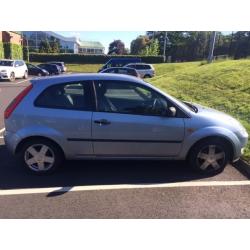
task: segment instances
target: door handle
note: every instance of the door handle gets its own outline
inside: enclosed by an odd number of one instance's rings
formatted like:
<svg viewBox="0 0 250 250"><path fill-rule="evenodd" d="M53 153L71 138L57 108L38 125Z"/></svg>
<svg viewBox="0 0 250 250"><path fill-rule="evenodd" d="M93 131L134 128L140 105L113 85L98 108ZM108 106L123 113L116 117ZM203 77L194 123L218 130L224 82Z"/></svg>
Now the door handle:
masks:
<svg viewBox="0 0 250 250"><path fill-rule="evenodd" d="M101 119L99 120L95 120L94 123L101 125L109 125L111 122L105 119Z"/></svg>

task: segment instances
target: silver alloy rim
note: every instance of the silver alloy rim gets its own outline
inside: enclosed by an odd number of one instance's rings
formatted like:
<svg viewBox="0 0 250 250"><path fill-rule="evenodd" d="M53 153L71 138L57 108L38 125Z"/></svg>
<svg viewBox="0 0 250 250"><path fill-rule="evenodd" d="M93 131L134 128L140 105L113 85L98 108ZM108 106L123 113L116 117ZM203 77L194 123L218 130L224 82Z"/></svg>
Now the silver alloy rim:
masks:
<svg viewBox="0 0 250 250"><path fill-rule="evenodd" d="M197 156L197 163L200 169L204 171L211 169L216 170L220 169L223 166L225 162L225 153L223 149L215 145L209 145L201 149Z"/></svg>
<svg viewBox="0 0 250 250"><path fill-rule="evenodd" d="M47 145L41 144L34 144L26 149L24 156L24 158L25 162L30 169L37 172L46 171L48 171L53 165L55 161L55 156L53 151Z"/></svg>

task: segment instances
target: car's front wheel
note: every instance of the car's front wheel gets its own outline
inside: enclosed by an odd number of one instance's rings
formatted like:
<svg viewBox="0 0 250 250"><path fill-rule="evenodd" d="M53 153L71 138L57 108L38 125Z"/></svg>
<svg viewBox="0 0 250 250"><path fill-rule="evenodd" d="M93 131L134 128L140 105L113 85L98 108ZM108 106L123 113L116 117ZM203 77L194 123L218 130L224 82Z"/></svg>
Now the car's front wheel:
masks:
<svg viewBox="0 0 250 250"><path fill-rule="evenodd" d="M28 77L28 72L26 70L23 77L23 79L27 79Z"/></svg>
<svg viewBox="0 0 250 250"><path fill-rule="evenodd" d="M53 172L62 164L64 157L62 152L58 146L54 143L48 140L44 139L31 139L33 140L28 141L22 146L21 150L20 155L19 155L24 166L29 170L34 173L39 174L45 174Z"/></svg>
<svg viewBox="0 0 250 250"><path fill-rule="evenodd" d="M12 82L15 81L15 73L13 72L11 72L9 80Z"/></svg>
<svg viewBox="0 0 250 250"><path fill-rule="evenodd" d="M225 167L229 161L230 155L230 150L227 143L226 143L222 140L219 138L213 138L215 139L210 139L204 140L195 145L191 151L189 157L188 156L189 165L200 172L200 173L207 174L217 174L223 171Z"/></svg>

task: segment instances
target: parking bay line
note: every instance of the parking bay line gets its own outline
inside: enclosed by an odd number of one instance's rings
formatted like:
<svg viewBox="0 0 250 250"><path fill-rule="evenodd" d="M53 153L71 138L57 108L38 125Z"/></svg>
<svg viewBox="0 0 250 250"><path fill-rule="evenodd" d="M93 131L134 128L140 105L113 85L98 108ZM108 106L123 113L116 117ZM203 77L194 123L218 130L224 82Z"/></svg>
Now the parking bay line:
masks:
<svg viewBox="0 0 250 250"><path fill-rule="evenodd" d="M4 132L5 130L5 128L1 128L3 129L0 129L0 134Z"/></svg>
<svg viewBox="0 0 250 250"><path fill-rule="evenodd" d="M234 186L250 186L250 180L246 180L244 181L202 181L180 182L173 183L155 184L129 184L107 185L102 185L80 186L56 187L43 188L17 189L0 190L0 196L14 195L37 194L48 193L46 194L53 193L61 193L81 191L91 191L114 190L118 190L141 189L147 189L152 188L150 189L161 188L167 188L190 187L216 187L229 186L227 187Z"/></svg>

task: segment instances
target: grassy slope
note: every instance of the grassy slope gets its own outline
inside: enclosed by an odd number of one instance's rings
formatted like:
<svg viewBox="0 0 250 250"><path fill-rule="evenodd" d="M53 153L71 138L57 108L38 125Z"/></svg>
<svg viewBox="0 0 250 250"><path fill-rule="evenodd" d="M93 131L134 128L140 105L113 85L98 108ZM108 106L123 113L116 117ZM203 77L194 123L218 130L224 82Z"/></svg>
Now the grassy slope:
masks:
<svg viewBox="0 0 250 250"><path fill-rule="evenodd" d="M200 65L202 64L199 62L184 63L162 64L155 65L156 71L156 77L149 79L151 83L172 95L183 100L193 101L207 106L212 107L230 114L241 121L250 135L250 60L236 60L238 61L229 60L209 64ZM68 64L68 71L81 72L96 72L102 66L97 64L91 65L80 65ZM250 161L250 143L248 143L244 156L244 158Z"/></svg>

